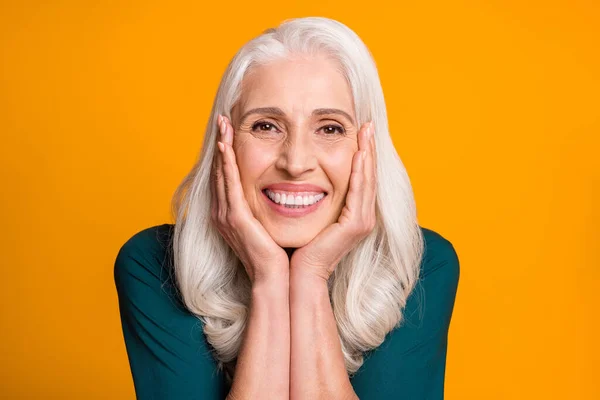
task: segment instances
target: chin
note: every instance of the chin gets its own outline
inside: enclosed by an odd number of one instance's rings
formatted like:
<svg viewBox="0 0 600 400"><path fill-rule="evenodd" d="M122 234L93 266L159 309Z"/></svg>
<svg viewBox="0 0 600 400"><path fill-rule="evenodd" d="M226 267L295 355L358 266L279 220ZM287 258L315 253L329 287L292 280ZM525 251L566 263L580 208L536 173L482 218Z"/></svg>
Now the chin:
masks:
<svg viewBox="0 0 600 400"><path fill-rule="evenodd" d="M274 237L274 241L282 248L299 248L304 246L309 243L312 239L312 237L298 237L292 234L290 235L285 235L278 237Z"/></svg>
<svg viewBox="0 0 600 400"><path fill-rule="evenodd" d="M316 235L311 232L308 232L302 235L298 235L298 231L294 229L284 228L283 232L279 230L276 232L269 232L274 241L282 248L299 248L304 246L310 242Z"/></svg>

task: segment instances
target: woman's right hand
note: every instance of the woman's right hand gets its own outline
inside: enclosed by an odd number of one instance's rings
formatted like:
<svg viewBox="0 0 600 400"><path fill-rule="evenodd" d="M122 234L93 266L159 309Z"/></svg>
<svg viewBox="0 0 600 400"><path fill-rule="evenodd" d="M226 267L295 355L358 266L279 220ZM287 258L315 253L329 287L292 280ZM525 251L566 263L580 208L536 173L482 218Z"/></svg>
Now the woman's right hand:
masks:
<svg viewBox="0 0 600 400"><path fill-rule="evenodd" d="M289 264L288 257L284 249L277 245L262 225L253 215L245 198L241 184L235 154L232 147L233 141L233 128L226 117L219 115L218 120L221 140L217 142L218 150L213 163L212 180L212 193L211 216L213 222L222 236L234 251L244 266L253 285L258 281L289 276Z"/></svg>

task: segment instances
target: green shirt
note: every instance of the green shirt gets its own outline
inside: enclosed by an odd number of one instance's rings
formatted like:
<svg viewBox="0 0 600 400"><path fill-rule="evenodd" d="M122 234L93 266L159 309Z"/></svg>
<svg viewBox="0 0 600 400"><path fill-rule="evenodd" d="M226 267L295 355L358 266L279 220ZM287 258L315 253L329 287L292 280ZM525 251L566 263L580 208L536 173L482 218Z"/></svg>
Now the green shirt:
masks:
<svg viewBox="0 0 600 400"><path fill-rule="evenodd" d="M167 253L174 225L165 224L145 229L135 234L121 248L115 260L114 273L124 338L137 398L142 400L157 399L179 400L188 399L224 399L229 391L223 372L217 372L215 361L203 334L201 321L185 308L176 293L173 277L171 252ZM459 261L453 245L439 234L426 228L421 228L425 239L425 248L420 279L407 301L401 326L388 333L382 345L365 355L365 362L351 380L354 390L361 400L380 399L399 399L408 400L443 399L448 334L459 278Z"/></svg>

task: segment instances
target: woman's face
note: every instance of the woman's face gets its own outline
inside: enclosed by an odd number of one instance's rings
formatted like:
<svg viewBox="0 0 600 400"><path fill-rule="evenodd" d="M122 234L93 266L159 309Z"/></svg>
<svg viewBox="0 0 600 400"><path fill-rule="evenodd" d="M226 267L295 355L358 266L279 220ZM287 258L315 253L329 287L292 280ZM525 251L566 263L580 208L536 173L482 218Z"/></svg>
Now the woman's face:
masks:
<svg viewBox="0 0 600 400"><path fill-rule="evenodd" d="M297 248L308 243L322 230L337 220L344 206L349 183L353 155L358 149L357 134L358 130L350 87L334 62L324 57L279 60L256 67L244 78L241 98L232 111L232 122L235 131L233 144L245 196L252 212L279 246ZM285 200L286 206L274 202L271 198L280 203ZM294 204L303 204L290 206L290 198ZM310 206L324 194L323 198Z"/></svg>

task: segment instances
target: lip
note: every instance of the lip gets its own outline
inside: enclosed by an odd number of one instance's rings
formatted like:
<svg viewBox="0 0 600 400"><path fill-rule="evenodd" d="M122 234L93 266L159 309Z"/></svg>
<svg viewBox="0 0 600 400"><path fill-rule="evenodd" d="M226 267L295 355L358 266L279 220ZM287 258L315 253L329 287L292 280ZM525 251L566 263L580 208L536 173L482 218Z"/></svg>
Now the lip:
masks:
<svg viewBox="0 0 600 400"><path fill-rule="evenodd" d="M261 192L265 200L271 208L272 210L281 215L287 217L301 217L311 213L317 210L319 206L323 203L328 194L322 199L316 203L306 207L300 208L288 208L282 205L276 203L271 200L266 194L264 188Z"/></svg>
<svg viewBox="0 0 600 400"><path fill-rule="evenodd" d="M321 187L313 184L309 184L305 183L303 184L299 184L280 182L282 183L276 183L268 185L262 188L263 192L266 189L273 190L271 191L277 190L293 192L312 192L323 193L327 194L327 191Z"/></svg>

